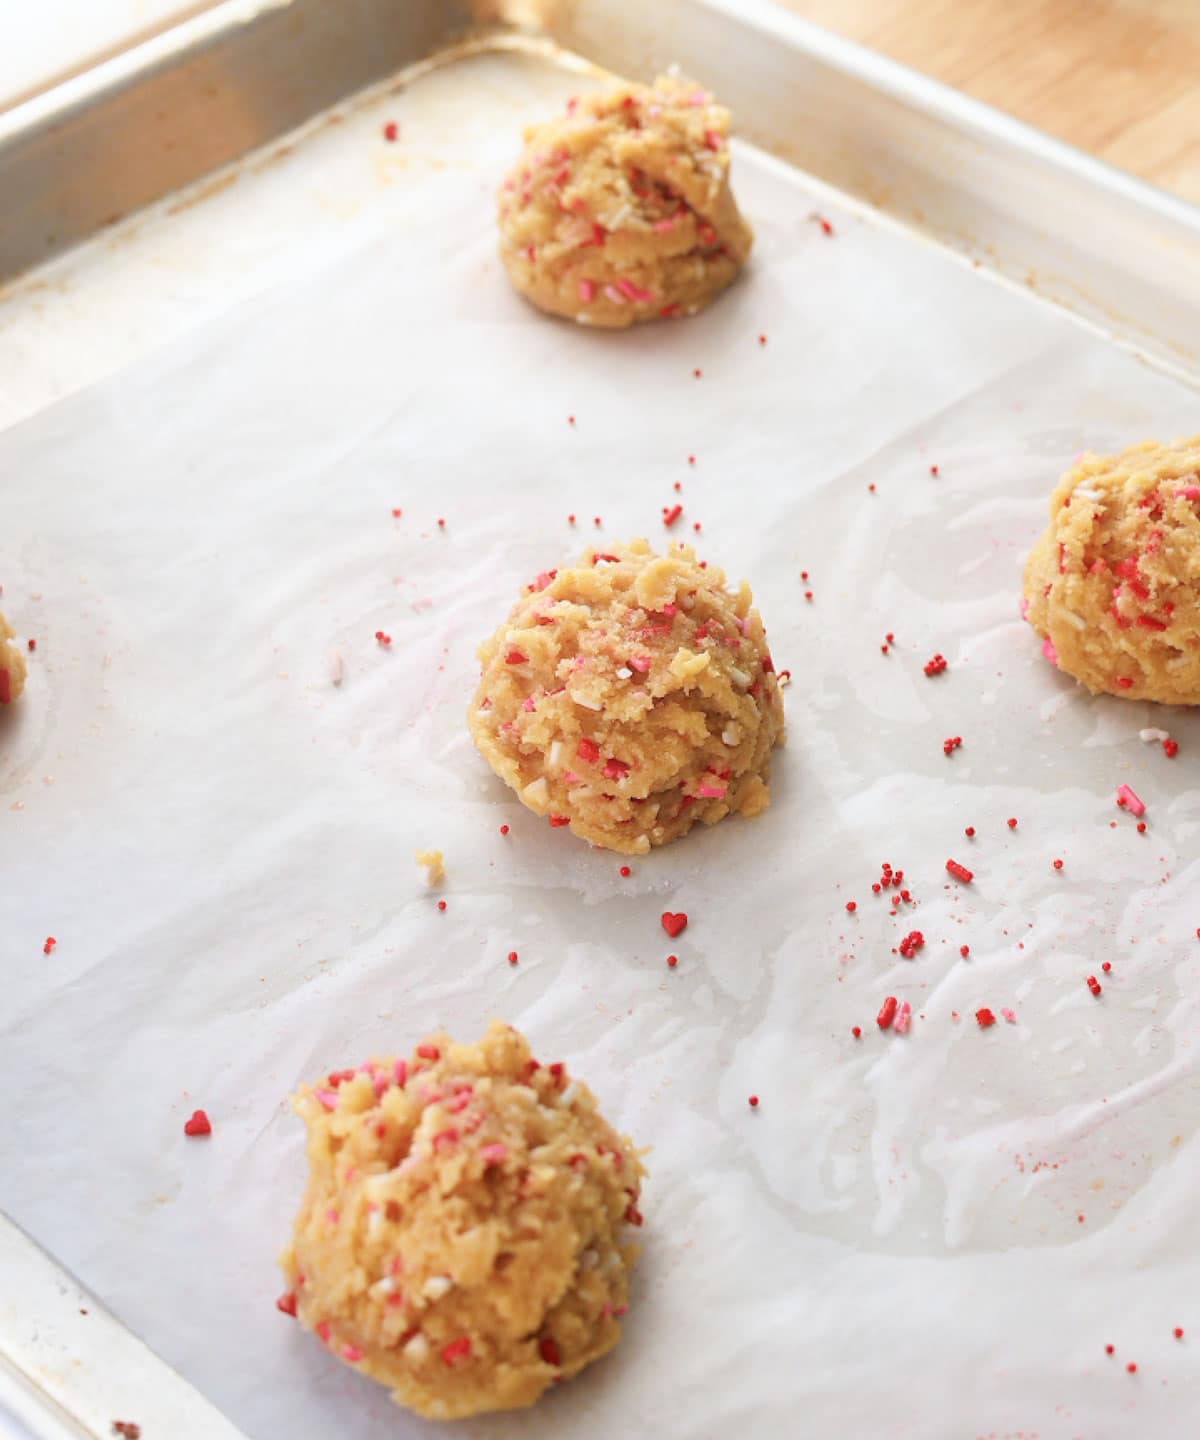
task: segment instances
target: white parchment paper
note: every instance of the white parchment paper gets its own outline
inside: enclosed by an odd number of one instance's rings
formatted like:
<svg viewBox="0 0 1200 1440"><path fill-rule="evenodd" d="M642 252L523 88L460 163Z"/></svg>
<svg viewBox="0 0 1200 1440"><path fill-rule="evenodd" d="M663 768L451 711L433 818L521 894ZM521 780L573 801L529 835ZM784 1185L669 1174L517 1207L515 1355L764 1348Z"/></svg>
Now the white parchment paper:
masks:
<svg viewBox="0 0 1200 1440"><path fill-rule="evenodd" d="M499 1013L592 1084L613 1122L650 1147L644 1259L620 1350L530 1412L461 1426L471 1436L1149 1437L1187 1434L1200 1409L1198 1054L1200 727L1187 715L1085 695L1048 665L1016 613L1021 565L1055 478L1077 452L1198 429L1196 394L927 244L827 200L774 161L740 150L735 179L760 241L746 279L704 318L614 337L545 320L511 295L495 261L490 193L524 122L555 106L580 82L517 56L487 56L419 81L393 103L412 165L377 208L357 207L305 268L303 233L280 235L289 274L272 293L0 437L0 553L5 611L38 645L24 702L0 717L0 1077L6 1098L0 1204L257 1440L432 1435L275 1311L275 1261L303 1187L302 1136L283 1099L300 1080L410 1043L437 1024L468 1038ZM681 482L685 535L757 592L778 665L793 672L772 808L633 863L633 875L522 810L473 753L463 725L479 641L505 613L522 581L600 536L665 538L660 516ZM414 849L446 851L445 914L419 881ZM914 902L897 913L870 889L883 861L903 869ZM873 1018L888 993L913 1003L911 1033L881 1036ZM1146 835L1113 802L1123 781L1148 803ZM185 1141L182 1121L199 1104L214 1120L210 1142ZM1145 725L1171 730L1179 757L1137 740ZM677 943L659 928L664 908L692 917ZM971 1018L981 1005L1016 1013L984 1033ZM927 942L911 962L893 949L915 927ZM969 889L945 875L949 856L976 872ZM950 669L931 681L920 668L938 650ZM1109 960L1099 1001L1084 982Z"/></svg>

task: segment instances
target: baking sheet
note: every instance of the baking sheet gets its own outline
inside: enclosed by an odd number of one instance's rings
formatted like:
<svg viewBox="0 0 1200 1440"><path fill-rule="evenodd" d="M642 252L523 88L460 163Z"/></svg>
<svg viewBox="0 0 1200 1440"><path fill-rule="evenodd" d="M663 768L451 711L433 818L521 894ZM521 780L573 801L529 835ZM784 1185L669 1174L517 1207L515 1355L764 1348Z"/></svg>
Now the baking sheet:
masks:
<svg viewBox="0 0 1200 1440"><path fill-rule="evenodd" d="M933 247L827 197L769 158L739 149L734 175L760 242L748 277L704 318L624 336L596 335L538 317L509 293L494 256L490 195L523 122L556 107L581 81L527 57L496 53L423 78L387 105L411 157L405 188L346 217L340 244L299 275L294 235L285 282L199 334L0 436L4 609L38 648L26 702L0 722L0 920L7 985L0 1013L0 1070L9 1103L0 1204L255 1439L431 1434L276 1313L274 1260L303 1187L302 1138L282 1099L298 1081L444 1026L467 1037L501 1013L590 1082L614 1122L651 1147L644 1258L624 1343L614 1356L528 1413L468 1423L471 1435L794 1434L1172 1436L1200 1404L1200 1384L1173 1327L1197 1325L1197 852L1196 721L1082 694L1049 667L1015 614L1021 564L1054 478L1076 451L1196 429L1196 393ZM527 577L598 537L655 536L676 480L707 555L754 584L779 663L794 675L772 809L633 863L633 876L523 811L470 750L462 718L475 674L473 652ZM869 889L884 859L903 869L916 903L895 916ZM446 850L445 915L420 883L412 851ZM909 1036L879 1036L872 1019L886 993L914 1003ZM1112 803L1123 780L1148 802L1146 837ZM197 1104L214 1118L211 1143L184 1142L180 1127ZM1181 741L1174 762L1136 736L1160 723ZM664 909L689 911L689 930L669 948L657 920ZM969 1018L980 1004L1017 1014L984 1034ZM914 927L928 942L912 963L891 949ZM946 881L948 855L976 871L969 891ZM927 681L920 665L938 650L950 670ZM1109 959L1099 1003L1083 982ZM380 109L353 121L374 143Z"/></svg>

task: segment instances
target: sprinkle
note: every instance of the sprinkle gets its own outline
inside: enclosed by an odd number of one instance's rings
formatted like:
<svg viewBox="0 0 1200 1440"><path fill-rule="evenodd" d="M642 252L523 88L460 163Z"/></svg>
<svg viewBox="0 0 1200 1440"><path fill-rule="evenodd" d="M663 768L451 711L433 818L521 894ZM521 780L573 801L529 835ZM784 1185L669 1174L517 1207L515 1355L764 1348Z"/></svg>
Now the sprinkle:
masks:
<svg viewBox="0 0 1200 1440"><path fill-rule="evenodd" d="M817 213L813 213L809 218L819 224L823 232L827 236L831 236L834 232L834 228L829 220Z"/></svg>
<svg viewBox="0 0 1200 1440"><path fill-rule="evenodd" d="M574 526L576 522L576 516L573 514L569 514L567 518L570 525Z"/></svg>
<svg viewBox="0 0 1200 1440"><path fill-rule="evenodd" d="M1001 1014L1006 1022L1010 1024L1017 1024L1017 1017L1014 1010L1009 1007L1002 1007Z"/></svg>
<svg viewBox="0 0 1200 1440"><path fill-rule="evenodd" d="M447 909L447 904L446 900L442 899L437 902L437 907L440 912L445 912Z"/></svg>
<svg viewBox="0 0 1200 1440"><path fill-rule="evenodd" d="M602 522L600 515L593 518L593 522L596 527L601 526Z"/></svg>
<svg viewBox="0 0 1200 1440"><path fill-rule="evenodd" d="M551 828L561 828L570 825L570 818L566 816L556 815L552 815L548 817Z"/></svg>
<svg viewBox="0 0 1200 1440"><path fill-rule="evenodd" d="M893 1023L898 1006L898 1002L895 996L887 996L884 1001L876 1017L877 1026L882 1030L887 1030Z"/></svg>
<svg viewBox="0 0 1200 1440"><path fill-rule="evenodd" d="M359 1363L363 1358L363 1351L358 1347L351 1344L347 1344L342 1347L342 1354L345 1360L350 1363Z"/></svg>
<svg viewBox="0 0 1200 1440"><path fill-rule="evenodd" d="M1005 822L1010 830L1014 830L1017 828L1018 822L1015 817L1011 817Z"/></svg>
<svg viewBox="0 0 1200 1440"><path fill-rule="evenodd" d="M479 1154L485 1164L501 1163L508 1156L508 1146L500 1141L482 1146Z"/></svg>
<svg viewBox="0 0 1200 1440"><path fill-rule="evenodd" d="M901 940L898 948L901 956L910 959L914 958L917 951L924 947L925 941L922 932L915 930Z"/></svg>
<svg viewBox="0 0 1200 1440"><path fill-rule="evenodd" d="M962 883L967 884L973 880L973 873L956 861L952 859L946 861L945 868L950 875Z"/></svg>
<svg viewBox="0 0 1200 1440"><path fill-rule="evenodd" d="M599 760L601 752L599 746L588 737L582 737L577 747L577 757L590 764L594 764Z"/></svg>
<svg viewBox="0 0 1200 1440"><path fill-rule="evenodd" d="M317 1100L322 1104L324 1108L331 1111L336 1109L338 1105L338 1097L336 1088L330 1088L328 1089L319 1089L313 1092Z"/></svg>
<svg viewBox="0 0 1200 1440"><path fill-rule="evenodd" d="M1146 824L1144 821L1140 821L1136 827L1139 834L1144 834L1146 831Z"/></svg>
<svg viewBox="0 0 1200 1440"><path fill-rule="evenodd" d="M37 640L33 638L30 638L27 643L27 647L30 652L35 652L37 648Z"/></svg>
<svg viewBox="0 0 1200 1440"><path fill-rule="evenodd" d="M510 832L510 827L506 824L502 824L499 828L502 836L507 836Z"/></svg>
<svg viewBox="0 0 1200 1440"><path fill-rule="evenodd" d="M1052 863L1055 870L1061 871L1063 867L1063 861L1060 859L1055 859Z"/></svg>
<svg viewBox="0 0 1200 1440"><path fill-rule="evenodd" d="M471 1355L472 1343L469 1337L464 1336L449 1343L442 1349L441 1358L446 1365L453 1366L458 1362L467 1360Z"/></svg>
<svg viewBox="0 0 1200 1440"><path fill-rule="evenodd" d="M1182 1340L1184 1336L1184 1331L1182 1327L1175 1327L1173 1332L1174 1336L1177 1340ZM1200 496L1196 497L1200 499Z"/></svg>
<svg viewBox="0 0 1200 1440"><path fill-rule="evenodd" d="M976 1021L980 1028L984 1029L989 1028L995 1024L995 1016L991 1010L986 1007L982 1007L975 1012Z"/></svg>
<svg viewBox="0 0 1200 1440"><path fill-rule="evenodd" d="M758 342L761 346L765 346L767 343L767 336L764 334L760 334L758 338Z"/></svg>
<svg viewBox="0 0 1200 1440"><path fill-rule="evenodd" d="M57 945L56 937L50 936L44 941L43 951L44 955L50 955Z"/></svg>
<svg viewBox="0 0 1200 1440"><path fill-rule="evenodd" d="M189 1137L205 1137L212 1134L212 1125L204 1109L197 1109L185 1123L184 1128L185 1135Z"/></svg>
<svg viewBox="0 0 1200 1440"><path fill-rule="evenodd" d="M505 663L509 665L520 665L528 662L528 658L524 653L519 650L514 648L508 652L505 659Z"/></svg>
<svg viewBox="0 0 1200 1440"><path fill-rule="evenodd" d="M757 1108L759 1104L759 1097L753 1094L749 1096L748 1102L751 1108Z"/></svg>
<svg viewBox="0 0 1200 1440"><path fill-rule="evenodd" d="M688 925L688 916L686 912L670 913L665 911L661 916L661 924L666 933L672 938L677 938Z"/></svg>
<svg viewBox="0 0 1200 1440"><path fill-rule="evenodd" d="M1111 1343L1105 1345L1105 1352L1110 1356L1114 1354L1115 1347Z"/></svg>
<svg viewBox="0 0 1200 1440"><path fill-rule="evenodd" d="M561 1352L553 1338L546 1336L539 1341L539 1353L543 1361L552 1366L557 1368L561 1367Z"/></svg>
<svg viewBox="0 0 1200 1440"><path fill-rule="evenodd" d="M295 1318L297 1312L297 1298L294 1291L290 1291L277 1298L275 1304L278 1311Z"/></svg>
<svg viewBox="0 0 1200 1440"><path fill-rule="evenodd" d="M943 655L937 652L924 666L924 672L927 677L931 677L945 671L948 667L948 663Z"/></svg>
<svg viewBox="0 0 1200 1440"><path fill-rule="evenodd" d="M893 1025L894 1032L902 1035L907 1033L910 1027L912 1011L909 1001L901 1001L897 1008Z"/></svg>
<svg viewBox="0 0 1200 1440"><path fill-rule="evenodd" d="M584 304L588 304L592 303L595 293L595 283L589 279L581 279L578 286L578 290L580 301Z"/></svg>
<svg viewBox="0 0 1200 1440"><path fill-rule="evenodd" d="M936 477L939 473L939 468L937 464L932 464L930 467L930 475Z"/></svg>
<svg viewBox="0 0 1200 1440"><path fill-rule="evenodd" d="M1101 963L1102 972L1107 973L1111 972L1112 967L1110 962L1106 961Z"/></svg>
<svg viewBox="0 0 1200 1440"><path fill-rule="evenodd" d="M667 964L669 968L676 968L678 964L678 956L672 954L667 957Z"/></svg>
<svg viewBox="0 0 1200 1440"><path fill-rule="evenodd" d="M1102 987L1094 975L1090 975L1086 977L1086 982L1089 989L1093 996L1098 998L1102 992Z"/></svg>
<svg viewBox="0 0 1200 1440"><path fill-rule="evenodd" d="M696 459L695 455L689 455L687 459L688 466L694 466L696 463Z"/></svg>
<svg viewBox="0 0 1200 1440"><path fill-rule="evenodd" d="M123 1440L140 1440L141 1434L141 1426L135 1422L115 1419L112 1423L112 1432ZM87 1310L81 1310L81 1314L86 1314Z"/></svg>
<svg viewBox="0 0 1200 1440"><path fill-rule="evenodd" d="M1163 750L1168 758L1174 758L1178 752L1179 748L1178 742L1171 738L1167 738L1162 742Z"/></svg>
<svg viewBox="0 0 1200 1440"><path fill-rule="evenodd" d="M860 1026L856 1025L852 1027L851 1033L854 1039L857 1040L861 1037L862 1032Z"/></svg>
<svg viewBox="0 0 1200 1440"><path fill-rule="evenodd" d="M695 368L693 372L694 378L698 379L702 377L702 370L699 368Z"/></svg>
<svg viewBox="0 0 1200 1440"><path fill-rule="evenodd" d="M508 953L508 963L514 966L518 964L519 956L517 951L513 950Z"/></svg>
<svg viewBox="0 0 1200 1440"><path fill-rule="evenodd" d="M961 736L947 738L943 743L943 750L945 755L950 756L956 749L961 748L963 742ZM885 652L886 654L886 647L884 647Z"/></svg>
<svg viewBox="0 0 1200 1440"><path fill-rule="evenodd" d="M683 509L682 505L677 503L672 507L664 512L663 521L665 527L670 528L675 524L683 513Z"/></svg>
<svg viewBox="0 0 1200 1440"><path fill-rule="evenodd" d="M399 127L396 122L392 121L385 124L383 131L385 140L389 142L395 142L399 136Z"/></svg>
<svg viewBox="0 0 1200 1440"><path fill-rule="evenodd" d="M1127 808L1134 816L1139 818L1146 813L1146 806L1129 785L1123 784L1118 787L1116 798L1117 805L1122 808Z"/></svg>
<svg viewBox="0 0 1200 1440"><path fill-rule="evenodd" d="M1136 1373L1138 1367L1137 1366L1136 1362L1129 1362L1126 1367L1128 1373L1132 1374Z"/></svg>
<svg viewBox="0 0 1200 1440"><path fill-rule="evenodd" d="M432 1062L437 1062L440 1058L440 1048L430 1043L422 1043L416 1047L416 1053L418 1057Z"/></svg>
<svg viewBox="0 0 1200 1440"><path fill-rule="evenodd" d="M857 905L855 901L847 901L845 907L848 913L853 913L857 910Z"/></svg>
<svg viewBox="0 0 1200 1440"><path fill-rule="evenodd" d="M444 518L439 517L437 521L438 528L446 528L446 522Z"/></svg>
<svg viewBox="0 0 1200 1440"><path fill-rule="evenodd" d="M967 958L970 954L970 946L967 944L963 944L960 948L960 957Z"/></svg>

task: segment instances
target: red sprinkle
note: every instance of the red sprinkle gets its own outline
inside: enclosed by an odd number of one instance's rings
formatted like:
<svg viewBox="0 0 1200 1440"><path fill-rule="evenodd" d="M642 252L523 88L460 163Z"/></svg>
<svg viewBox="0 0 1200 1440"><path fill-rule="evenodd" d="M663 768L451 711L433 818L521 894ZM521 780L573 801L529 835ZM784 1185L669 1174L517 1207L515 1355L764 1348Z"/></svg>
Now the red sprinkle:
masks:
<svg viewBox="0 0 1200 1440"><path fill-rule="evenodd" d="M1008 828L1013 829L1017 828L1018 822L1016 818L1010 818L1006 821Z"/></svg>
<svg viewBox="0 0 1200 1440"><path fill-rule="evenodd" d="M1114 1354L1115 1349L1114 1345L1110 1344L1106 1344L1105 1347L1106 1354L1110 1355Z"/></svg>
<svg viewBox="0 0 1200 1440"><path fill-rule="evenodd" d="M444 518L439 517L437 521L439 528L445 528L446 522Z"/></svg>
<svg viewBox="0 0 1200 1440"><path fill-rule="evenodd" d="M500 827L500 833L505 836L509 834L511 828L506 824L502 824Z"/></svg>
<svg viewBox="0 0 1200 1440"><path fill-rule="evenodd" d="M197 1109L185 1123L184 1128L185 1135L189 1137L205 1137L212 1134L212 1125L204 1109Z"/></svg>
<svg viewBox="0 0 1200 1440"><path fill-rule="evenodd" d="M557 1368L561 1366L561 1352L553 1338L546 1336L539 1341L539 1354L546 1363Z"/></svg>
<svg viewBox="0 0 1200 1440"><path fill-rule="evenodd" d="M945 739L943 743L943 748L945 756L950 756L954 750L961 748L963 742L961 736L956 736Z"/></svg>
<svg viewBox="0 0 1200 1440"><path fill-rule="evenodd" d="M973 838L976 832L973 826L966 827L964 832L967 838Z"/></svg>
<svg viewBox="0 0 1200 1440"><path fill-rule="evenodd" d="M622 877L627 878L632 874L631 867L627 865L620 866L619 872Z"/></svg>
<svg viewBox="0 0 1200 1440"><path fill-rule="evenodd" d="M960 947L960 956L967 958L970 953L970 949L969 945L965 944Z"/></svg>
<svg viewBox="0 0 1200 1440"><path fill-rule="evenodd" d="M1094 997L1099 997L1102 992L1102 987L1093 974L1085 978L1088 987Z"/></svg>
<svg viewBox="0 0 1200 1440"><path fill-rule="evenodd" d="M559 828L570 825L570 821L569 817L556 815L549 816L549 823L552 828Z"/></svg>
<svg viewBox="0 0 1200 1440"><path fill-rule="evenodd" d="M678 956L672 954L667 957L667 966L674 969L678 963Z"/></svg>
<svg viewBox="0 0 1200 1440"><path fill-rule="evenodd" d="M930 466L930 474L936 477L939 473L939 469L938 465L934 464Z"/></svg>
<svg viewBox="0 0 1200 1440"><path fill-rule="evenodd" d="M33 638L30 638L27 643L28 650L31 652L35 652L37 648L37 640Z"/></svg>
<svg viewBox="0 0 1200 1440"><path fill-rule="evenodd" d="M982 1007L975 1012L975 1017L979 1026L984 1029L988 1028L995 1024L996 1022L994 1013L988 1007Z"/></svg>
<svg viewBox="0 0 1200 1440"><path fill-rule="evenodd" d="M702 370L699 368L695 368L693 372L694 378L698 379L702 377Z"/></svg>
<svg viewBox="0 0 1200 1440"><path fill-rule="evenodd" d="M465 1361L470 1357L472 1349L472 1343L469 1337L464 1336L447 1344L442 1350L441 1357L444 1363L451 1366L460 1361Z"/></svg>
<svg viewBox="0 0 1200 1440"><path fill-rule="evenodd" d="M1137 1372L1137 1366L1136 1362L1129 1362L1126 1367L1128 1373L1133 1374Z"/></svg>
<svg viewBox="0 0 1200 1440"><path fill-rule="evenodd" d="M527 663L528 657L519 650L514 648L507 653L505 663L509 665L518 665Z"/></svg>
<svg viewBox="0 0 1200 1440"><path fill-rule="evenodd" d="M48 936L43 947L43 953L47 955L51 954L58 942L54 936Z"/></svg>
<svg viewBox="0 0 1200 1440"><path fill-rule="evenodd" d="M696 465L696 459L695 455L689 455L687 461L690 467Z"/></svg>
<svg viewBox="0 0 1200 1440"><path fill-rule="evenodd" d="M1142 821L1137 824L1137 832L1141 834L1145 834L1147 827L1146 822Z"/></svg>
<svg viewBox="0 0 1200 1440"><path fill-rule="evenodd" d="M911 960L919 949L924 947L925 941L922 932L915 930L901 940L898 948L900 955Z"/></svg>
<svg viewBox="0 0 1200 1440"><path fill-rule="evenodd" d="M683 508L681 504L677 503L664 512L663 522L665 527L670 528L676 523L682 514Z"/></svg>
<svg viewBox="0 0 1200 1440"><path fill-rule="evenodd" d="M402 508L393 507L391 511L393 518L401 518L403 513Z"/></svg>
<svg viewBox="0 0 1200 1440"><path fill-rule="evenodd" d="M748 1101L751 1108L757 1108L759 1103L759 1097L756 1095L750 1095Z"/></svg>
<svg viewBox="0 0 1200 1440"><path fill-rule="evenodd" d="M761 346L765 346L767 343L767 336L764 334L760 334L758 338L758 342Z"/></svg>
<svg viewBox="0 0 1200 1440"><path fill-rule="evenodd" d="M574 526L576 522L576 516L573 514L569 514L567 518L570 525Z"/></svg>
<svg viewBox="0 0 1200 1440"><path fill-rule="evenodd" d="M517 965L519 960L519 956L517 951L513 950L508 953L508 961L510 965Z"/></svg>
<svg viewBox="0 0 1200 1440"><path fill-rule="evenodd" d="M388 122L384 127L383 133L386 141L391 142L395 142L399 136L399 125L395 122Z"/></svg>
<svg viewBox="0 0 1200 1440"><path fill-rule="evenodd" d="M1112 968L1111 962L1106 961L1102 963L1102 971L1105 973L1110 973Z"/></svg>
<svg viewBox="0 0 1200 1440"><path fill-rule="evenodd" d="M862 1033L861 1029L858 1025L852 1026L852 1035L856 1040L860 1038Z"/></svg>
<svg viewBox="0 0 1200 1440"><path fill-rule="evenodd" d="M135 1422L119 1420L113 1420L112 1427L114 1434L124 1440L140 1440L141 1434L141 1426Z"/></svg>
<svg viewBox="0 0 1200 1440"><path fill-rule="evenodd" d="M1175 1327L1173 1332L1174 1336L1177 1340L1181 1340L1184 1336L1184 1331L1182 1327Z"/></svg>
<svg viewBox="0 0 1200 1440"><path fill-rule="evenodd" d="M887 996L884 1001L876 1017L877 1026L882 1030L886 1030L892 1025L898 1006L898 1002L895 996Z"/></svg>
<svg viewBox="0 0 1200 1440"><path fill-rule="evenodd" d="M853 913L857 910L857 905L855 901L847 901L845 907L848 913Z"/></svg>
<svg viewBox="0 0 1200 1440"><path fill-rule="evenodd" d="M673 913L669 912L664 912L661 917L661 924L666 933L672 938L677 938L688 925L688 916L686 912Z"/></svg>
<svg viewBox="0 0 1200 1440"><path fill-rule="evenodd" d="M444 899L437 901L437 907L440 912L445 912L447 908L447 903Z"/></svg>
<svg viewBox="0 0 1200 1440"><path fill-rule="evenodd" d="M389 647L392 643L392 637L381 630L377 630L374 637L383 648Z"/></svg>
<svg viewBox="0 0 1200 1440"><path fill-rule="evenodd" d="M956 879L965 884L970 883L973 879L973 873L955 860L951 859L946 862L946 869L949 874Z"/></svg>
<svg viewBox="0 0 1200 1440"><path fill-rule="evenodd" d="M1053 862L1053 867L1057 870L1061 871L1063 867L1063 861L1060 859L1055 859Z"/></svg>
<svg viewBox="0 0 1200 1440"><path fill-rule="evenodd" d="M297 1297L293 1290L279 1297L276 1301L276 1308L283 1313L292 1317L295 1317L297 1313Z"/></svg>
<svg viewBox="0 0 1200 1440"><path fill-rule="evenodd" d="M1163 748L1167 758L1173 758L1178 753L1179 747L1178 743L1174 739L1168 738L1162 742Z"/></svg>
<svg viewBox="0 0 1200 1440"><path fill-rule="evenodd" d="M931 677L945 671L948 667L948 663L943 655L937 652L924 666L924 672L927 677Z"/></svg>
<svg viewBox="0 0 1200 1440"><path fill-rule="evenodd" d="M427 1042L416 1046L416 1053L418 1057L432 1062L437 1062L440 1058L440 1048Z"/></svg>

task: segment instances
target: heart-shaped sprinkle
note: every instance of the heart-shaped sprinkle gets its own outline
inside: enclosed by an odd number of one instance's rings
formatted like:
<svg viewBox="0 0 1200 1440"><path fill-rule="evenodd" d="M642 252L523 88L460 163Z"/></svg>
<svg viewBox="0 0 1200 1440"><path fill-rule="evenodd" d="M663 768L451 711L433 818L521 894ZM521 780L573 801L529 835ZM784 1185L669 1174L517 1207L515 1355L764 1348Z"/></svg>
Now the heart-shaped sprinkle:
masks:
<svg viewBox="0 0 1200 1440"><path fill-rule="evenodd" d="M687 927L688 917L685 912L674 913L664 912L661 918L662 927L673 940Z"/></svg>
<svg viewBox="0 0 1200 1440"><path fill-rule="evenodd" d="M198 1108L185 1123L184 1134L190 1137L202 1137L211 1135L212 1131L211 1123L204 1110Z"/></svg>

